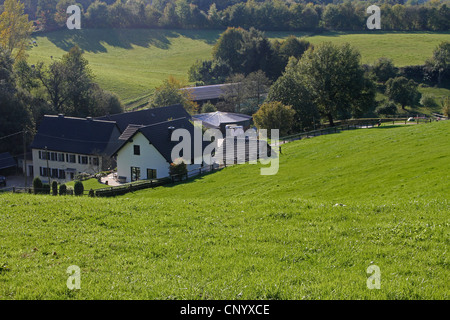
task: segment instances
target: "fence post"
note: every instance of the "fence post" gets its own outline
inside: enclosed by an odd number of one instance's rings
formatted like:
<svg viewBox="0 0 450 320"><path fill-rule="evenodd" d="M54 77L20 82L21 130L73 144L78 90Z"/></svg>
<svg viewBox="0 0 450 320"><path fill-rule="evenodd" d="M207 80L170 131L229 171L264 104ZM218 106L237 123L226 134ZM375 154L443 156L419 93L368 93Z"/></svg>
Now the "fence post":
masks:
<svg viewBox="0 0 450 320"><path fill-rule="evenodd" d="M13 187L13 193L15 193L15 187Z"/></svg>

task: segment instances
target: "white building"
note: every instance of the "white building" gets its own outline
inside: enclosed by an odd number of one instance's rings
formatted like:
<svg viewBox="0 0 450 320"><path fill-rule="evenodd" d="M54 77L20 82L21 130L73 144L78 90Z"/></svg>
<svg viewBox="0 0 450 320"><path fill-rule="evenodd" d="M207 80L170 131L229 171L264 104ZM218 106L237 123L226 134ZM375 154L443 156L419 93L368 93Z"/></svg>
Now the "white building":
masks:
<svg viewBox="0 0 450 320"><path fill-rule="evenodd" d="M55 180L61 183L73 180L77 174L84 173L92 174L109 169L108 165L112 167L110 155L112 151L117 148L120 131L115 122L111 121L95 120L91 118L84 118L64 117L63 115L53 116L46 115L40 125L37 133L31 146L32 152L34 177L38 177L44 182L54 181Z"/></svg>
<svg viewBox="0 0 450 320"><path fill-rule="evenodd" d="M172 159L172 148L180 142L171 141L172 132L177 129L185 129L189 131L193 138L193 133L194 127L187 117L174 120L167 121L147 126L141 126L131 125L124 131L119 139L123 142L120 147L114 153L117 157L117 175L119 179L124 182L129 182L139 180L164 178L169 176L169 165L176 159ZM194 160L193 144L192 140L191 149L191 159L185 159L191 161L191 163L202 162L201 156ZM187 166L188 170L198 169L203 163L201 164L190 164Z"/></svg>

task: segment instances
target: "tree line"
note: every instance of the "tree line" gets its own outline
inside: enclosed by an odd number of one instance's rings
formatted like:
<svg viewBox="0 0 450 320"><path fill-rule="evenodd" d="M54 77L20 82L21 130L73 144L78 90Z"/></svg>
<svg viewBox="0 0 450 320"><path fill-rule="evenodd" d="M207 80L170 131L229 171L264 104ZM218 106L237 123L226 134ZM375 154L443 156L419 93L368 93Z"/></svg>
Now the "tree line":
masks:
<svg viewBox="0 0 450 320"><path fill-rule="evenodd" d="M450 9L448 0L433 0L422 3L416 0L402 1L379 1L372 3L357 0L349 1L315 1L251 0L247 1L227 0L98 0L77 0L76 4L82 9L82 26L96 28L112 27L117 28L173 28L196 29L223 29L230 27L256 28L260 30L309 31L336 30L351 31L366 31L367 7L373 4L380 5L382 15L381 24L383 30L422 30L445 31L450 29ZM48 31L64 28L67 18L66 9L75 2L71 0L21 0L25 3L26 12L35 23L38 30ZM4 0L0 0L0 13L2 8Z"/></svg>

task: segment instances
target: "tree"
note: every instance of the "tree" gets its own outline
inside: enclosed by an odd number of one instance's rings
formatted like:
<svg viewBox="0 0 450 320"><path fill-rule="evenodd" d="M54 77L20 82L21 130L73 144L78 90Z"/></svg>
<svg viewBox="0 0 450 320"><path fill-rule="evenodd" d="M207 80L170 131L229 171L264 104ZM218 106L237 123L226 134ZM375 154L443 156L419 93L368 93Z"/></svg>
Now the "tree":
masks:
<svg viewBox="0 0 450 320"><path fill-rule="evenodd" d="M84 190L84 186L82 182L83 181L76 181L74 185L74 192L76 196L80 196L83 195Z"/></svg>
<svg viewBox="0 0 450 320"><path fill-rule="evenodd" d="M28 21L28 15L24 14L24 4L17 0L5 0L3 13L0 16L0 45L11 52L15 59L20 59L25 58L27 45L28 45L30 36L33 30L33 27L32 23Z"/></svg>
<svg viewBox="0 0 450 320"><path fill-rule="evenodd" d="M157 87L154 94L150 100L149 103L152 108L177 104L182 104L187 111L191 113L195 113L198 107L196 103L193 102L189 90L179 90L186 86L182 82L171 76L163 82L161 86Z"/></svg>
<svg viewBox="0 0 450 320"><path fill-rule="evenodd" d="M389 99L401 105L404 111L407 105L414 106L418 104L421 95L417 88L419 86L413 80L409 80L404 77L398 77L389 79L386 83L386 89L385 93Z"/></svg>
<svg viewBox="0 0 450 320"><path fill-rule="evenodd" d="M450 68L450 41L441 42L433 52L433 56L426 61L426 67L429 71L437 73L438 77L438 84L440 85L443 74L449 72Z"/></svg>
<svg viewBox="0 0 450 320"><path fill-rule="evenodd" d="M295 70L295 66L298 61L293 57L285 73L270 87L268 94L267 101L278 101L286 105L290 105L295 111L293 129L295 132L313 129L320 120L320 116L318 109L313 100L312 96L304 84L302 79Z"/></svg>
<svg viewBox="0 0 450 320"><path fill-rule="evenodd" d="M280 129L279 134L281 137L286 135L290 133L292 129L293 122L293 118L295 113L291 106L286 106L280 102L274 101L272 102L268 102L263 104L257 112L253 115L253 119L258 129L266 129L270 132L270 129Z"/></svg>
<svg viewBox="0 0 450 320"><path fill-rule="evenodd" d="M384 116L391 115L396 115L397 113L397 106L394 102L390 101L388 101L376 108L376 113L380 115L386 115Z"/></svg>
<svg viewBox="0 0 450 320"><path fill-rule="evenodd" d="M203 113L207 113L216 112L217 110L217 109L213 104L208 101L207 103L203 104L201 111Z"/></svg>
<svg viewBox="0 0 450 320"><path fill-rule="evenodd" d="M372 67L372 72L375 76L377 80L381 82L385 82L389 79L395 77L397 73L396 69L391 59L383 57L381 57L376 61Z"/></svg>
<svg viewBox="0 0 450 320"><path fill-rule="evenodd" d="M244 83L246 89L247 97L250 101L249 112L252 113L256 112L262 103L263 101L263 95L267 93L270 86L271 82L266 76L266 75L262 70L258 70L258 71L251 73L245 78Z"/></svg>
<svg viewBox="0 0 450 320"><path fill-rule="evenodd" d="M34 194L38 194L42 193L43 184L40 178L39 177L35 177L33 181L33 188Z"/></svg>
<svg viewBox="0 0 450 320"><path fill-rule="evenodd" d="M364 71L360 63L360 54L347 43L340 46L333 45L332 43L324 43L313 50L308 50L301 58L295 67L298 76L302 78L302 82L311 95L311 99L316 106L321 115L328 118L330 126L334 126L333 119L341 114L347 114L355 111L362 112L365 108L373 107L374 95L374 91L366 86L372 85L370 81L364 77Z"/></svg>

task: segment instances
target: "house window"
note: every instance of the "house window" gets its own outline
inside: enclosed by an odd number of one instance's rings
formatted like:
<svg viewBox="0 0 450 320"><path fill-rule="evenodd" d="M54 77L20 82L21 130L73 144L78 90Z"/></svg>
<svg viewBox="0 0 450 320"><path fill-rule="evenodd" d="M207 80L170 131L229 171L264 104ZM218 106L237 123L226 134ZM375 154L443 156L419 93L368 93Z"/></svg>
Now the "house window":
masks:
<svg viewBox="0 0 450 320"><path fill-rule="evenodd" d="M59 174L58 178L60 179L64 179L66 178L65 171L61 169L59 169Z"/></svg>
<svg viewBox="0 0 450 320"><path fill-rule="evenodd" d="M51 152L50 155L50 160L52 161L56 161L57 159L57 153L53 152Z"/></svg>
<svg viewBox="0 0 450 320"><path fill-rule="evenodd" d="M134 145L134 155L140 155L140 146L138 145Z"/></svg>
<svg viewBox="0 0 450 320"><path fill-rule="evenodd" d="M99 165L99 158L97 157L93 157L92 160L92 165L97 166Z"/></svg>
<svg viewBox="0 0 450 320"><path fill-rule="evenodd" d="M58 161L60 162L64 162L64 153L58 153Z"/></svg>
<svg viewBox="0 0 450 320"><path fill-rule="evenodd" d="M147 179L156 179L157 177L156 173L156 169L147 169Z"/></svg>
<svg viewBox="0 0 450 320"><path fill-rule="evenodd" d="M140 180L140 168L138 167L131 167L131 181L135 181Z"/></svg>
<svg viewBox="0 0 450 320"><path fill-rule="evenodd" d="M71 154L66 154L66 162L71 163L76 163L76 159L75 155Z"/></svg>
<svg viewBox="0 0 450 320"><path fill-rule="evenodd" d="M42 160L47 160L48 158L49 152L45 151L39 151L39 158Z"/></svg>
<svg viewBox="0 0 450 320"><path fill-rule="evenodd" d="M88 164L88 157L86 156L80 156L79 154L78 159L79 164Z"/></svg>

